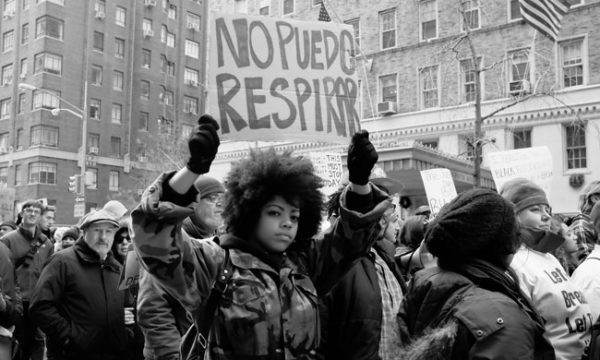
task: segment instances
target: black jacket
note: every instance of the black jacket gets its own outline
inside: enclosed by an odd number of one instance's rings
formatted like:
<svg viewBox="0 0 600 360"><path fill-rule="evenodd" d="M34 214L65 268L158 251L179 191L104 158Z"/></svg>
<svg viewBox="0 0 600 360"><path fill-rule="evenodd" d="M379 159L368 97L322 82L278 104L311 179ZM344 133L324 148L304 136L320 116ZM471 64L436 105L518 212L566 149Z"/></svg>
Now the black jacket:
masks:
<svg viewBox="0 0 600 360"><path fill-rule="evenodd" d="M101 261L97 254L87 245L83 239L79 239L73 247L56 253L45 267L35 288L30 308L31 315L47 336L48 357L54 359L118 359L125 358L126 346L131 336L124 324L124 292L117 289L121 267L110 252L105 262Z"/></svg>

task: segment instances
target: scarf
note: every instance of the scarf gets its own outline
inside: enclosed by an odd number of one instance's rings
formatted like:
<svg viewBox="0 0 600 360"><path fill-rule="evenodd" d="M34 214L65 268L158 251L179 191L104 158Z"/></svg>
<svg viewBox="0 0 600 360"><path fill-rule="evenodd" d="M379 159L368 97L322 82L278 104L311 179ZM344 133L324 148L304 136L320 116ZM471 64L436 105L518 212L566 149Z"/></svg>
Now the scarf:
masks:
<svg viewBox="0 0 600 360"><path fill-rule="evenodd" d="M519 240L529 248L544 253L548 253L557 249L565 240L562 236L553 232L546 230L542 230L530 227L525 227L521 226L518 233Z"/></svg>
<svg viewBox="0 0 600 360"><path fill-rule="evenodd" d="M214 235L216 231L207 229L204 226L198 225L200 223L198 221L194 221L195 217L195 214L183 220L182 226L183 230L191 237L197 239L202 239L210 237Z"/></svg>

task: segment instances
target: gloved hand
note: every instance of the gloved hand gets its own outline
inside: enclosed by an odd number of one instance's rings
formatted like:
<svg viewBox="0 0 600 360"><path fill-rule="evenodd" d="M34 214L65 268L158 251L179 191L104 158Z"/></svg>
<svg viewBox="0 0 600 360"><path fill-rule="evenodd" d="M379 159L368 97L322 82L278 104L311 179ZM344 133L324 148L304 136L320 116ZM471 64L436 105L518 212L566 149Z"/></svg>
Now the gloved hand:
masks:
<svg viewBox="0 0 600 360"><path fill-rule="evenodd" d="M378 154L375 148L369 139L369 133L365 130L361 130L353 135L348 151L347 162L349 173L349 178L350 182L360 185L366 185L368 182L369 176L373 167L378 160Z"/></svg>
<svg viewBox="0 0 600 360"><path fill-rule="evenodd" d="M189 138L188 143L190 157L187 163L187 168L194 173L199 174L203 174L209 172L210 166L216 155L220 142L217 132L220 128L216 120L211 115L205 114L200 117L197 125Z"/></svg>

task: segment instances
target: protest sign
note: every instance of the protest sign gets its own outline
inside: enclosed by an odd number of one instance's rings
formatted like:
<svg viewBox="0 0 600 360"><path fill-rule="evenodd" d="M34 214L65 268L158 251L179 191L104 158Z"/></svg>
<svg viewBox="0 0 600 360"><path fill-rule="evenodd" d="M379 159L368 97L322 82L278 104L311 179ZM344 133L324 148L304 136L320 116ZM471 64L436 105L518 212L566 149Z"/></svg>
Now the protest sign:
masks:
<svg viewBox="0 0 600 360"><path fill-rule="evenodd" d="M489 164L496 187L500 191L505 183L510 180L516 178L525 178L531 180L539 186L548 194L550 194L553 170L553 163L552 156L549 149L545 146L541 147L533 147L507 151L495 152L487 154Z"/></svg>
<svg viewBox="0 0 600 360"><path fill-rule="evenodd" d="M360 129L358 109L358 86L357 75L351 55L354 50L353 30L349 25L327 22L307 22L259 16L251 16L239 14L213 14L210 37L208 81L208 112L215 116L220 125L220 138L227 140L255 140L278 141L286 140L334 142L347 144L352 135Z"/></svg>
<svg viewBox="0 0 600 360"><path fill-rule="evenodd" d="M124 268L121 272L121 276L119 282L119 290L124 290L139 283L139 277L141 266L141 264L138 259L137 254L133 249L133 243L130 247L126 257Z"/></svg>
<svg viewBox="0 0 600 360"><path fill-rule="evenodd" d="M329 195L338 190L342 180L343 168L341 154L313 152L309 153L309 157L312 162L315 169L315 173L322 178L325 183L322 192Z"/></svg>
<svg viewBox="0 0 600 360"><path fill-rule="evenodd" d="M444 205L454 199L457 195L456 189L452 177L450 170L445 168L438 168L434 169L424 170L420 172L422 178L430 209L433 216L437 214Z"/></svg>

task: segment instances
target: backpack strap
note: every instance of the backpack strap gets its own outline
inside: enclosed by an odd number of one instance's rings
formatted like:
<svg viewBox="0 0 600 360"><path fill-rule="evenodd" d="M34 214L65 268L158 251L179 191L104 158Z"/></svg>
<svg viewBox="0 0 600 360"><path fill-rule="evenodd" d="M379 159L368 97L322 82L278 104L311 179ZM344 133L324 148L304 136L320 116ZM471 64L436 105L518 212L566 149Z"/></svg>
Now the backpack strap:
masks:
<svg viewBox="0 0 600 360"><path fill-rule="evenodd" d="M197 341L205 351L208 344L208 334L212 325L213 320L217 306L226 290L233 272L233 266L231 262L229 249L225 249L225 259L221 270L214 283L208 298L203 312L199 313L195 321L198 330Z"/></svg>

